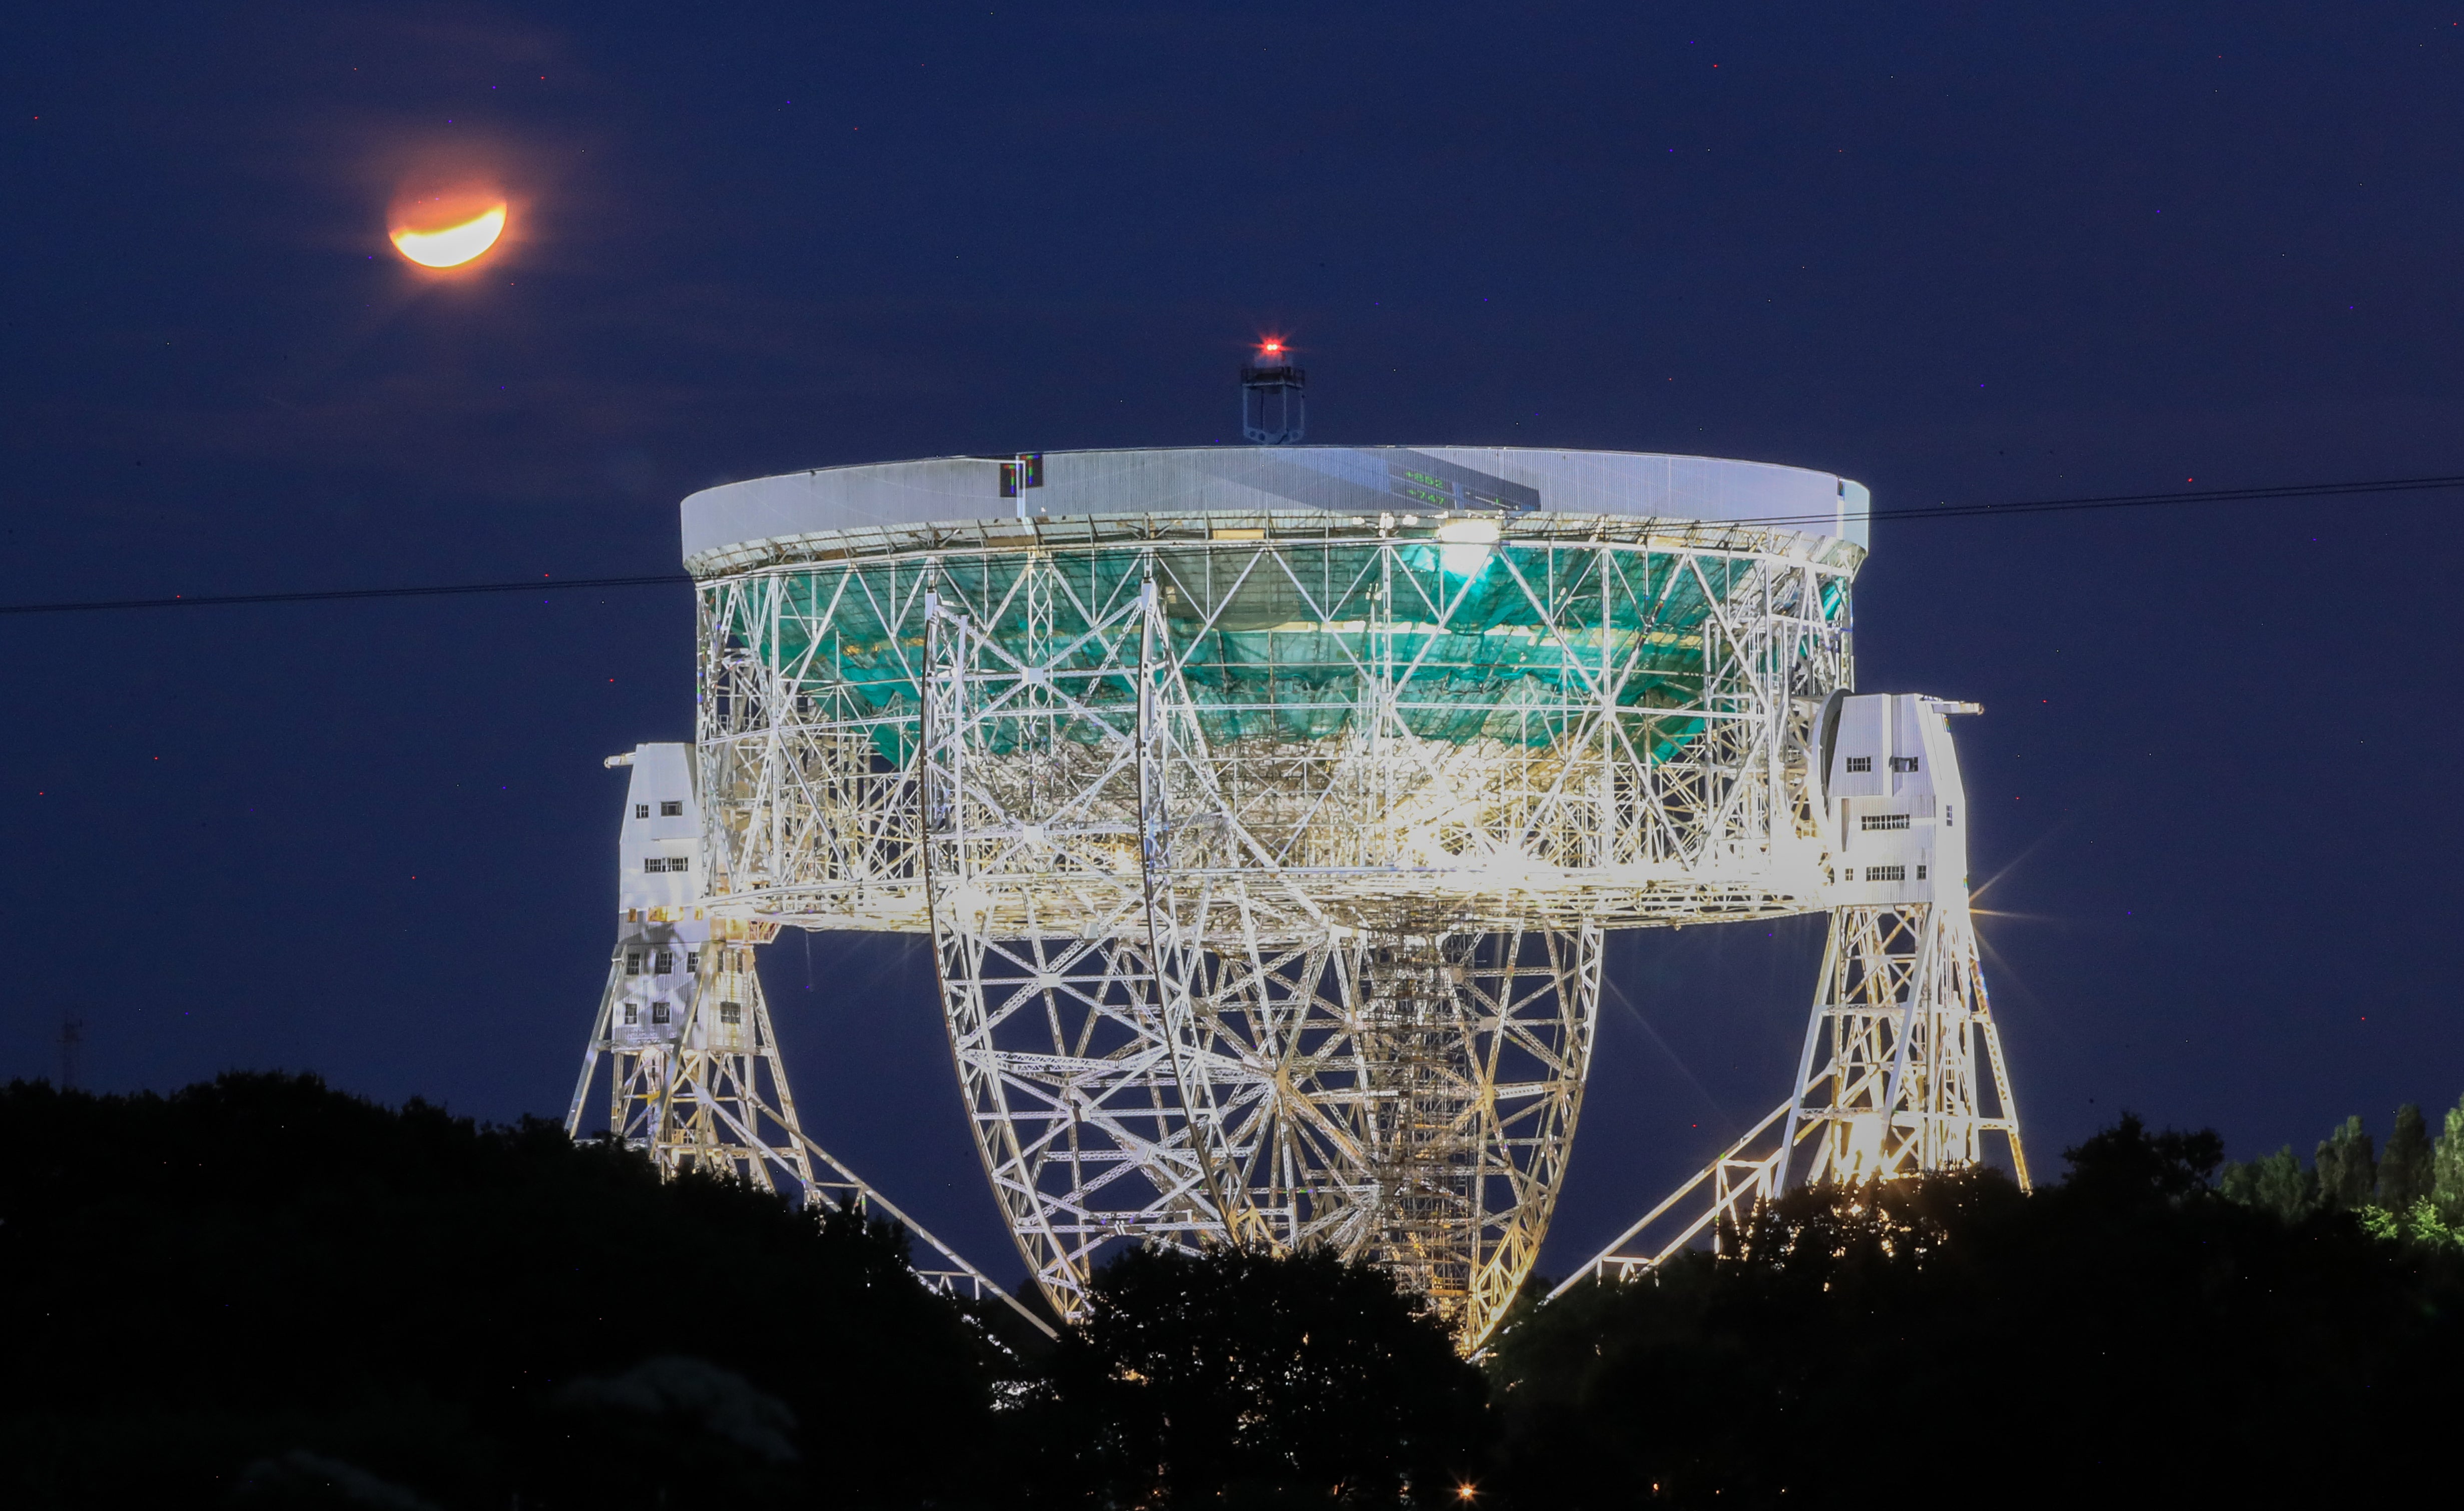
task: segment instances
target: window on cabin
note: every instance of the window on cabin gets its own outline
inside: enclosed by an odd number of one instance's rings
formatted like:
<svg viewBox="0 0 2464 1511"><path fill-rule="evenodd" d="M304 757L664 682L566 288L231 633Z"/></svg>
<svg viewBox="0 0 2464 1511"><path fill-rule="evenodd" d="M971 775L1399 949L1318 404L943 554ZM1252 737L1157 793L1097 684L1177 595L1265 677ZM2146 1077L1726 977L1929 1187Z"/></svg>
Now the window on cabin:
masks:
<svg viewBox="0 0 2464 1511"><path fill-rule="evenodd" d="M683 817L683 804L681 800L664 800L659 803L661 817Z"/></svg>
<svg viewBox="0 0 2464 1511"><path fill-rule="evenodd" d="M1905 865L1871 865L1865 868L1865 881L1870 882L1898 882L1905 880Z"/></svg>
<svg viewBox="0 0 2464 1511"><path fill-rule="evenodd" d="M666 1001L658 1001L652 1005L651 1019L654 1024L670 1022L671 1005Z"/></svg>
<svg viewBox="0 0 2464 1511"><path fill-rule="evenodd" d="M1890 769L1896 773L1916 773L1919 769L1919 756L1893 756L1890 760Z"/></svg>
<svg viewBox="0 0 2464 1511"><path fill-rule="evenodd" d="M1910 816L1905 814L1877 814L1861 816L1860 826L1863 831L1894 830L1904 830L1910 828Z"/></svg>
<svg viewBox="0 0 2464 1511"><path fill-rule="evenodd" d="M1846 761L1846 770L1850 773L1870 773L1872 769L1872 756L1849 756Z"/></svg>
<svg viewBox="0 0 2464 1511"><path fill-rule="evenodd" d="M672 973L673 963L673 956L671 952L661 951L654 954L653 974L667 974Z"/></svg>
<svg viewBox="0 0 2464 1511"><path fill-rule="evenodd" d="M639 1015L639 1009L637 1003L627 1002L623 1005L622 1021L627 1025L637 1025Z"/></svg>
<svg viewBox="0 0 2464 1511"><path fill-rule="evenodd" d="M629 976L639 976L642 973L643 958L640 952L627 952L626 955L626 974Z"/></svg>
<svg viewBox="0 0 2464 1511"><path fill-rule="evenodd" d="M647 819L649 815L649 805L646 803L636 803L634 807L634 818L639 819Z"/></svg>
<svg viewBox="0 0 2464 1511"><path fill-rule="evenodd" d="M740 1024L742 1018L742 1010L739 1003L733 1001L721 1001L720 1006L720 1019L723 1024Z"/></svg>

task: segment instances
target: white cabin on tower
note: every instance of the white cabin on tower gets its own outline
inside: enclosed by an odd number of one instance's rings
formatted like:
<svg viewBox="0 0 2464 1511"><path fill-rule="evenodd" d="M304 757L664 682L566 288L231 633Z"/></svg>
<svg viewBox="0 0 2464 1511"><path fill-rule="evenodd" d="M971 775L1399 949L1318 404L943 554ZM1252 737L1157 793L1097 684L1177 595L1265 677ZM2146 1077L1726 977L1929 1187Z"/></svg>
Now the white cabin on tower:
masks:
<svg viewBox="0 0 2464 1511"><path fill-rule="evenodd" d="M1947 714L1981 712L1978 705L1914 694L1840 694L1823 730L1824 792L1832 854L1832 905L1927 903L1956 886L1964 896L1967 877L1965 832L1960 826L1964 791Z"/></svg>

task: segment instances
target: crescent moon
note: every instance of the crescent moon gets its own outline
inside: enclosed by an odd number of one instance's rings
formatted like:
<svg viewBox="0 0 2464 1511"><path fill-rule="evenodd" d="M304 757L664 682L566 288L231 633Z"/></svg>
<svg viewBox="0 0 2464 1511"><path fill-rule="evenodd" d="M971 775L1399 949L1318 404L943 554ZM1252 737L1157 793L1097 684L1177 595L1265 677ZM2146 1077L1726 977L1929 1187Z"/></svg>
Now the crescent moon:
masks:
<svg viewBox="0 0 2464 1511"><path fill-rule="evenodd" d="M392 230L390 239L404 257L421 266L439 270L465 264L489 251L501 236L507 221L507 207L499 204L469 221L430 231Z"/></svg>

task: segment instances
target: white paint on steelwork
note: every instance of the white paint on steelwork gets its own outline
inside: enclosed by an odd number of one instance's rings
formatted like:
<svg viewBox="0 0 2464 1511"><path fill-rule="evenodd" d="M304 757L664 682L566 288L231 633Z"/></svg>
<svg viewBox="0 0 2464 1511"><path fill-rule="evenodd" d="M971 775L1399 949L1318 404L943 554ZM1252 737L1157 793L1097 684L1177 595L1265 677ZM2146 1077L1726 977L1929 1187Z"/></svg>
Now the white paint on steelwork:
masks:
<svg viewBox="0 0 2464 1511"><path fill-rule="evenodd" d="M1369 515L1480 507L1485 481L1497 505L1708 521L1775 522L1865 545L1870 496L1863 485L1826 472L1773 464L1657 453L1462 447L1408 448L1294 446L1046 452L1037 510L1053 519L1104 515L1252 513L1298 508ZM689 495L681 509L683 558L697 576L769 543L860 529L961 525L1017 510L998 508L1000 467L1011 457L952 457L823 469L721 485Z"/></svg>
<svg viewBox="0 0 2464 1511"><path fill-rule="evenodd" d="M997 497L1001 457L834 469L706 490L684 504L686 558L699 583L698 851L689 873L645 872L667 907L749 945L783 927L931 933L965 1112L1002 1215L1046 1299L1074 1316L1092 1265L1115 1243L1323 1242L1391 1265L1432 1296L1470 1347L1486 1337L1529 1272L1563 1180L1590 1061L1605 931L1832 911L1833 936L1795 1094L1761 1129L1661 1210L1693 1242L1737 1203L1796 1175L1893 1175L1977 1157L1985 1133L2017 1134L1965 912L1964 801L1940 702L1854 695L1850 588L1863 553L1866 491L1829 473L1714 459L1502 449L1294 448L1046 453L1033 515ZM622 1124L677 1164L735 1139L737 1168L773 1179L812 1148L740 1120ZM667 856L675 835L653 825L627 838L628 866ZM750 1065L793 1127L774 1049ZM618 1108L672 1105L659 1081ZM1652 1260L1615 1247L1593 1270ZM676 1051L657 1074L698 1075ZM603 1006L600 1050L621 1044Z"/></svg>
<svg viewBox="0 0 2464 1511"><path fill-rule="evenodd" d="M1975 705L1905 694L1843 695L1825 721L1826 832L1832 839L1829 936L1792 1096L1692 1180L1646 1215L1551 1292L1551 1300L1587 1278L1631 1279L1709 1236L1714 1241L1794 1181L1856 1185L1984 1162L1996 1137L2023 1190L2030 1180L2010 1078L1984 982L1969 905L1966 798L1947 714L1981 712Z"/></svg>
<svg viewBox="0 0 2464 1511"><path fill-rule="evenodd" d="M800 1126L756 966L754 946L775 937L776 926L714 913L704 903L693 747L649 743L605 763L631 771L619 843L617 940L596 1021L565 1125L568 1135L580 1137L594 1082L607 1066L607 1133L644 1153L667 1175L695 1170L741 1178L809 1206L845 1203L904 1225L923 1251L914 1267L928 1284L953 1294L999 1297L1047 1334L1051 1328L805 1135Z"/></svg>

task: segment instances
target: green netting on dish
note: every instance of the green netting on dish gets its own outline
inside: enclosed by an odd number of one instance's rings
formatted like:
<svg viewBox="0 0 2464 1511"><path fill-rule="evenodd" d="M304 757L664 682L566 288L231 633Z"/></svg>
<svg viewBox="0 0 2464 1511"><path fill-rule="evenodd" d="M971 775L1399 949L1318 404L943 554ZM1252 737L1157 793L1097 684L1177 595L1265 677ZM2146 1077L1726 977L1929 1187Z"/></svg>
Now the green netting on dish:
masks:
<svg viewBox="0 0 2464 1511"><path fill-rule="evenodd" d="M1540 748L1561 741L1597 702L1603 673L1617 684L1617 706L1634 712L1700 706L1711 605L1751 580L1748 565L1714 557L1569 550L1507 541L1493 547L1407 543L1387 556L1372 544L1276 544L1252 550L1160 548L1151 556L1174 657L1210 745L1244 740L1316 741L1344 734L1360 716L1364 670L1383 670L1396 681L1395 717L1414 736L1461 743L1485 739ZM1061 725L1062 737L1091 742L1134 725L1139 623L1133 608L1146 580L1146 558L1132 551L1055 550L1038 563L1050 574L1032 593L1022 578L1035 558L1015 551L942 557L935 589L989 631L979 668L1052 665L1055 685L1094 715ZM883 719L874 735L885 757L905 759L924 659L923 562L910 559L811 568L784 578L779 603L757 613L758 597L708 596L728 638L845 717ZM1639 717L1629 728L1662 756L1700 729L1697 719ZM996 751L1023 736L1018 721L992 722L983 733ZM1835 621L1844 607L1844 582L1825 584L1820 613Z"/></svg>

